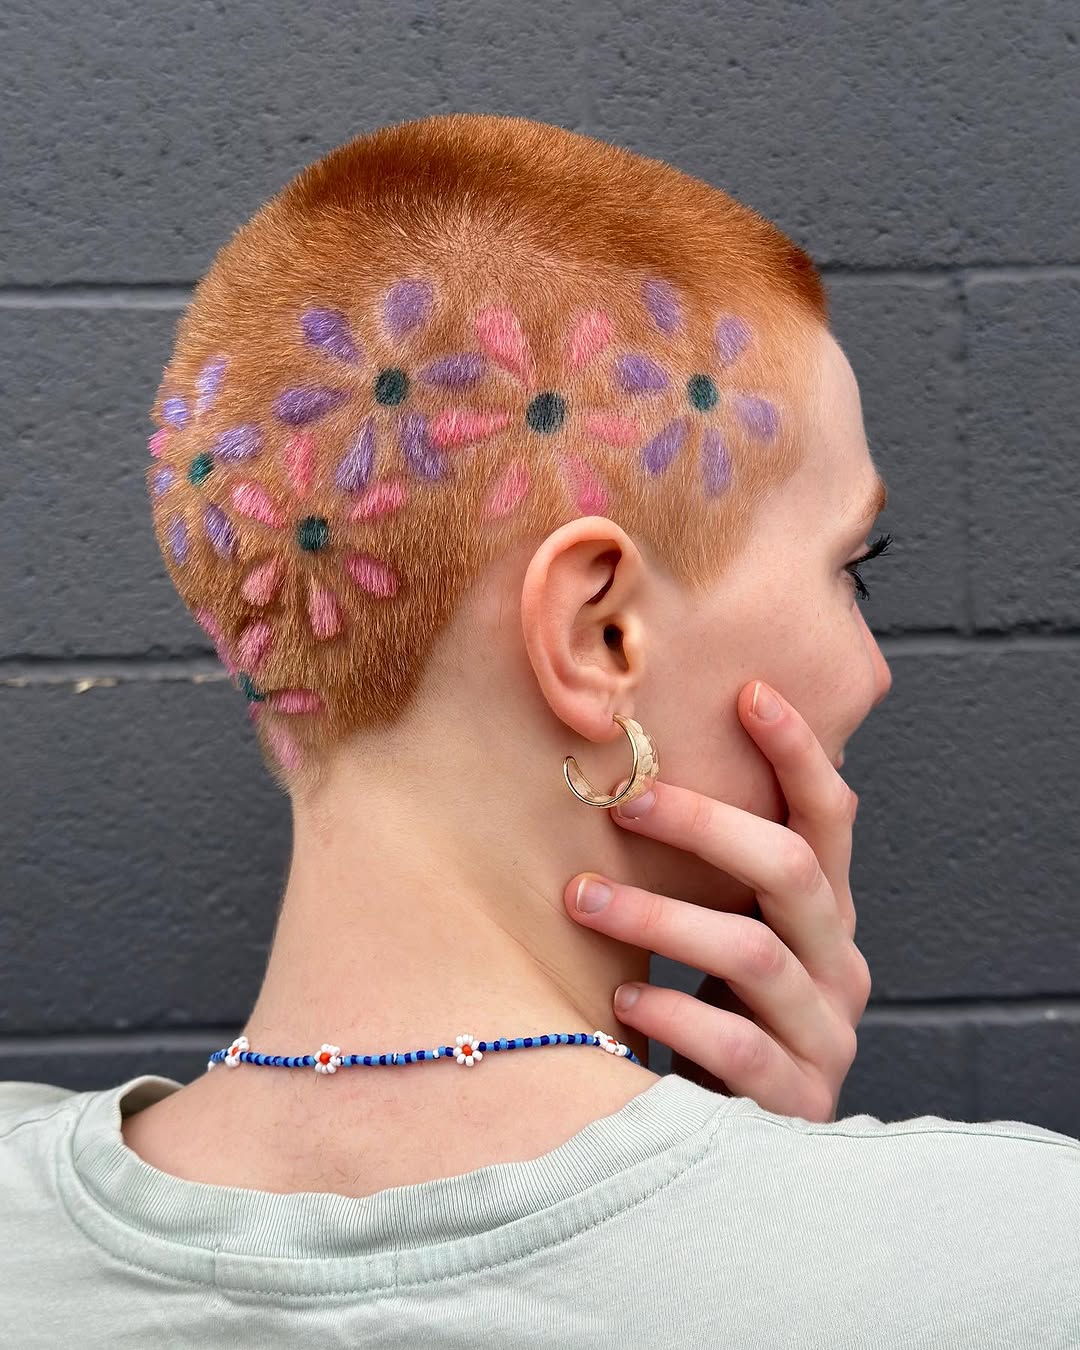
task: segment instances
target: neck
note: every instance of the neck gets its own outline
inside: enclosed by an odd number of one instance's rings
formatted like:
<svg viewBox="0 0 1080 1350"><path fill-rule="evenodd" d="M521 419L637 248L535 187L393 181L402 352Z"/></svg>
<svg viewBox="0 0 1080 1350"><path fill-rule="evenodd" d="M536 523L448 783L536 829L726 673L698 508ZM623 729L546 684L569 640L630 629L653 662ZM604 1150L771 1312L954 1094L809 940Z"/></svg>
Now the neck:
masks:
<svg viewBox="0 0 1080 1350"><path fill-rule="evenodd" d="M480 1039L603 1030L625 1042L646 1065L648 1039L617 1021L612 1006L613 991L624 981L648 979L649 953L582 928L564 911L563 891L576 870L620 870L617 857L625 846L621 832L596 809L575 802L570 795L549 813L530 807L531 819L566 821L531 838L507 828L506 813L470 811L467 820L434 804L417 825L419 790L388 792L383 781L376 808L369 788L337 798L366 806L329 815L295 809L293 859L263 985L245 1030L253 1049L272 1054L312 1054L326 1041L348 1054L380 1054L446 1045L463 1032ZM515 1056L567 1056L573 1049L514 1051Z"/></svg>

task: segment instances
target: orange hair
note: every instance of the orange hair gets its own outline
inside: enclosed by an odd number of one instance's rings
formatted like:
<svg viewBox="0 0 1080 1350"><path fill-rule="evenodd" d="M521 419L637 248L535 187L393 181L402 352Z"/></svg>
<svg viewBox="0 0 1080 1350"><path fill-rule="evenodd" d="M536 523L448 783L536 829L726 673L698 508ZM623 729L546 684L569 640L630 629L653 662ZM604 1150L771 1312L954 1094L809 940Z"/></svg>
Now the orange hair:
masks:
<svg viewBox="0 0 1080 1350"><path fill-rule="evenodd" d="M397 719L411 702L434 639L482 568L523 540L537 540L578 515L604 514L649 548L687 586L707 586L743 545L754 505L801 462L809 381L808 337L828 319L824 290L812 260L769 221L720 191L661 162L564 129L518 118L453 113L387 127L343 145L302 172L223 246L178 326L176 346L157 395L148 480L157 534L171 578L247 696L270 771L287 787L342 736Z"/></svg>

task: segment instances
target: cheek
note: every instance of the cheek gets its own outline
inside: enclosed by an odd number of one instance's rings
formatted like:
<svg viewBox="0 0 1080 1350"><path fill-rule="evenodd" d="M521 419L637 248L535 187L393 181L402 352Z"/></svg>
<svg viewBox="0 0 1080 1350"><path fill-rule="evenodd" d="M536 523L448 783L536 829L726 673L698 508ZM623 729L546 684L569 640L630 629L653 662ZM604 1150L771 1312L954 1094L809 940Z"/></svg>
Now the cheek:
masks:
<svg viewBox="0 0 1080 1350"><path fill-rule="evenodd" d="M724 706L718 706L715 697L710 706L692 708L686 704L681 705L677 714L679 733L672 737L668 751L660 744L661 777L679 786L684 786L766 819L782 822L787 819L787 804L771 765L739 721L735 701L740 684L732 688Z"/></svg>

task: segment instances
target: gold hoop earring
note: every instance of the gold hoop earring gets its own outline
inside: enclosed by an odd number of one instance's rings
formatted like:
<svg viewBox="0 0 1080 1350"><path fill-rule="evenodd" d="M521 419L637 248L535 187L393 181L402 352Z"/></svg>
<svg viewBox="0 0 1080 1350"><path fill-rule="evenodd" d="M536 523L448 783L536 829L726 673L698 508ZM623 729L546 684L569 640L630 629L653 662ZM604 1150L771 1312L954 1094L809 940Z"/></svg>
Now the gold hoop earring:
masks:
<svg viewBox="0 0 1080 1350"><path fill-rule="evenodd" d="M613 720L622 727L630 741L633 752L633 765L629 781L620 792L613 796L598 793L583 775L574 757L568 755L564 761L564 776L567 784L576 797L586 804L607 808L642 795L651 787L659 772L658 752L652 739L638 721L620 714L613 714Z"/></svg>

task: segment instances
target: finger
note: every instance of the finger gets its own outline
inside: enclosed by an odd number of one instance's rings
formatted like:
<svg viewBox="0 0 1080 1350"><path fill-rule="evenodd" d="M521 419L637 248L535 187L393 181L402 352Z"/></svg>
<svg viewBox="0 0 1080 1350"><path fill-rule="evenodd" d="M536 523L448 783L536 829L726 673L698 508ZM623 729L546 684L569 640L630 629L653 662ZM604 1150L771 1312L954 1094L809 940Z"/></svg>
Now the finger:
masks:
<svg viewBox="0 0 1080 1350"><path fill-rule="evenodd" d="M767 685L753 680L742 689L738 702L742 723L771 763L789 807L788 827L808 841L832 887L848 937L854 937L855 913L850 887L852 831L858 799L829 760L818 738L797 710ZM755 713L755 698L760 712L771 693L781 708L777 718L767 721Z"/></svg>
<svg viewBox="0 0 1080 1350"><path fill-rule="evenodd" d="M694 853L754 889L765 922L798 957L813 978L841 987L849 972L851 941L842 923L836 899L810 844L790 828L700 793L656 780L652 786L653 803L644 814L627 818L620 807L608 813L624 829L649 836ZM626 804L631 810L640 808L643 798Z"/></svg>
<svg viewBox="0 0 1080 1350"><path fill-rule="evenodd" d="M614 938L672 958L725 981L752 1012L766 1025L792 1054L810 1065L827 1056L828 1063L820 1066L831 1069L847 1051L852 1029L832 1008L803 965L766 924L744 916L714 910L586 873L579 880L606 884L612 896L603 909L585 912L577 908L578 885L567 887L567 905L580 923Z"/></svg>
<svg viewBox="0 0 1080 1350"><path fill-rule="evenodd" d="M630 1009L615 1008L619 1020L671 1048L673 1052L697 1064L727 1085L733 1095L750 1098L763 1108L811 1120L826 1119L831 1106L830 1095L804 1068L796 1064L766 1032L746 1019L709 1006L681 991L646 984L634 986L640 993Z"/></svg>

